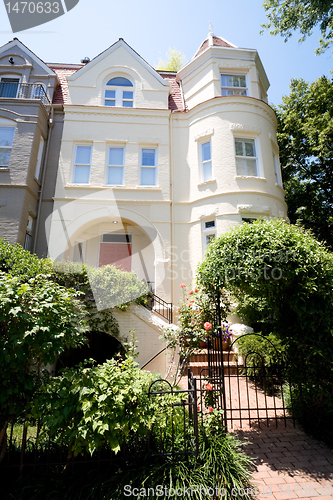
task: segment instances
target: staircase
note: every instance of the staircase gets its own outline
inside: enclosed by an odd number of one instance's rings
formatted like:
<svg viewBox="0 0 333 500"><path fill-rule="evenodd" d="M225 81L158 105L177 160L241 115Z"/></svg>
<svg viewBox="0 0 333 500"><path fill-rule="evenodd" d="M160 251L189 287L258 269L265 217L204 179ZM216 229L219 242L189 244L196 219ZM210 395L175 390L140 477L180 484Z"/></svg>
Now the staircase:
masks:
<svg viewBox="0 0 333 500"><path fill-rule="evenodd" d="M195 377L200 375L200 371L205 368L208 368L208 352L206 348L196 350L194 354L189 359L188 366ZM236 363L234 359L235 355L234 351L223 351L224 374L229 375L237 375L237 366L238 368L242 365ZM219 353L214 351L210 354L216 359ZM203 375L207 375L207 372L203 370Z"/></svg>

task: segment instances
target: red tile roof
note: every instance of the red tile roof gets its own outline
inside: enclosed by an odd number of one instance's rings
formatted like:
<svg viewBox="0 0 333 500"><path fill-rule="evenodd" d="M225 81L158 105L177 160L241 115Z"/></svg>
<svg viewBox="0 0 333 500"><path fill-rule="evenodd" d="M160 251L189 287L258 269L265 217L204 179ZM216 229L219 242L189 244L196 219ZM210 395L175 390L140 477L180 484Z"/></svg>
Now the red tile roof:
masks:
<svg viewBox="0 0 333 500"><path fill-rule="evenodd" d="M222 38L221 37L213 36L213 46L228 47L236 47ZM209 44L208 37L202 44L199 48L194 57L196 57L202 52L209 46Z"/></svg>
<svg viewBox="0 0 333 500"><path fill-rule="evenodd" d="M60 83L57 87L54 94L53 101L54 104L66 104L68 95L68 86L67 77L74 73L84 66L84 64L71 64L51 63L47 63L48 67L54 71L57 75ZM176 73L172 72L168 72L158 71L158 72L162 78L171 83L171 89L169 97L169 109L172 111L184 111L184 105L181 91L180 84L176 79Z"/></svg>
<svg viewBox="0 0 333 500"><path fill-rule="evenodd" d="M60 83L55 90L53 98L53 104L64 104L67 102L68 92L68 83L66 77L71 75L81 68L84 64L65 64L51 63L47 63L47 66L54 71L57 75Z"/></svg>

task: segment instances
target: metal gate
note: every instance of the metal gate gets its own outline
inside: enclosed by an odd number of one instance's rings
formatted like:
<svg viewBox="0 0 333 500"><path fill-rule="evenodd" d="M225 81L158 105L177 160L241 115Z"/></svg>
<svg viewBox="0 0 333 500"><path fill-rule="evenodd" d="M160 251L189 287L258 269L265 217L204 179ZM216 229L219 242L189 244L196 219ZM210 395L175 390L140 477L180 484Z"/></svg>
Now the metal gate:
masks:
<svg viewBox="0 0 333 500"><path fill-rule="evenodd" d="M200 397L200 405L208 411L213 411L214 408L223 409L224 424L229 429L233 429L256 425L278 425L278 421L283 421L285 426L290 420L295 426L296 410L292 396L292 391L288 379L283 361L276 348L269 339L259 334L246 334L238 337L227 347L221 336L208 340L208 367L201 370L199 381ZM244 359L239 355L237 347L243 337L259 337L265 342L269 343L271 348L275 349L277 362L267 365L262 354L250 349Z"/></svg>

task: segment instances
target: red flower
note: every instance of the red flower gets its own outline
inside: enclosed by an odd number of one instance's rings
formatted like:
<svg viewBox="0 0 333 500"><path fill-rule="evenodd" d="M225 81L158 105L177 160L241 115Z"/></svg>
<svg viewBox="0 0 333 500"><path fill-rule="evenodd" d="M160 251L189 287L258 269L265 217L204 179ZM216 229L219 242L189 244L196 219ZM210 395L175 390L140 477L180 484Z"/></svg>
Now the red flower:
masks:
<svg viewBox="0 0 333 500"><path fill-rule="evenodd" d="M211 384L209 383L207 383L206 386L206 390L208 391L212 391L212 389L213 389Z"/></svg>
<svg viewBox="0 0 333 500"><path fill-rule="evenodd" d="M187 286L183 283L181 284L180 285L181 288L185 288Z"/></svg>
<svg viewBox="0 0 333 500"><path fill-rule="evenodd" d="M198 412L200 412L201 411L200 406L199 404L197 407Z"/></svg>
<svg viewBox="0 0 333 500"><path fill-rule="evenodd" d="M213 407L209 406L211 407L208 407L209 412L213 412Z"/></svg>
<svg viewBox="0 0 333 500"><path fill-rule="evenodd" d="M204 325L204 329L207 331L211 329L212 328L212 324L208 322L205 322Z"/></svg>
<svg viewBox="0 0 333 500"><path fill-rule="evenodd" d="M193 291L196 293L199 291L197 288Z"/></svg>
<svg viewBox="0 0 333 500"><path fill-rule="evenodd" d="M190 291L189 293L190 295L193 294L193 291Z"/></svg>

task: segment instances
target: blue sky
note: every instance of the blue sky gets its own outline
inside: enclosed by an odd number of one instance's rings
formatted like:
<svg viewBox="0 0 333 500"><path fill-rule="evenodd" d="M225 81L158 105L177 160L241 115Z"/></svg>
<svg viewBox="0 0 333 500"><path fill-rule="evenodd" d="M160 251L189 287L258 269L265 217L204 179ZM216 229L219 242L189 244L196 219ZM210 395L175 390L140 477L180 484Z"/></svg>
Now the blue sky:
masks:
<svg viewBox="0 0 333 500"><path fill-rule="evenodd" d="M271 84L268 95L270 103L279 104L283 94L288 94L290 79L294 77L312 81L325 73L328 77L332 64L332 55L329 51L317 57L314 52L318 39L318 32L314 33L310 39L301 44L297 43L297 33L286 44L281 37L273 37L267 33L259 35L260 25L266 21L265 11L262 7L262 0L206 0L202 1L194 0L141 0L129 0L121 2L106 0L80 0L79 4L64 16L36 28L13 34L6 13L4 2L0 3L0 45L4 44L16 36L46 62L59 62L76 63L86 56L92 58L107 48L121 37L139 53L151 66L156 66L160 58L164 59L170 47L184 51L187 60L191 59L208 32L209 20L212 23L215 35L221 36L239 47L254 48L258 51Z"/></svg>

